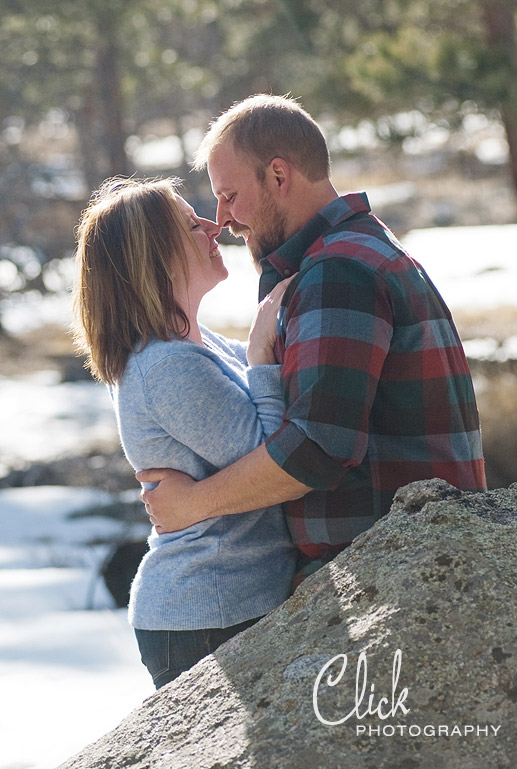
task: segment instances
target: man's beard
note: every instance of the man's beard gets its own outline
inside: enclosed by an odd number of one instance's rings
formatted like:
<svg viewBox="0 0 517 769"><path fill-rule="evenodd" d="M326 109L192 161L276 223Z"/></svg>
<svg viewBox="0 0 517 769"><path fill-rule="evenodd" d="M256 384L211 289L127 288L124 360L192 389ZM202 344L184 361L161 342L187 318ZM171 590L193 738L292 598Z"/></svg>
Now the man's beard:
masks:
<svg viewBox="0 0 517 769"><path fill-rule="evenodd" d="M264 229L259 234L255 229L247 245L253 262L257 267L261 260L280 247L287 240L286 233L286 222L285 217L278 209L265 190L261 196L259 207L255 219ZM235 222L230 228L230 232L235 236L250 234L250 228Z"/></svg>

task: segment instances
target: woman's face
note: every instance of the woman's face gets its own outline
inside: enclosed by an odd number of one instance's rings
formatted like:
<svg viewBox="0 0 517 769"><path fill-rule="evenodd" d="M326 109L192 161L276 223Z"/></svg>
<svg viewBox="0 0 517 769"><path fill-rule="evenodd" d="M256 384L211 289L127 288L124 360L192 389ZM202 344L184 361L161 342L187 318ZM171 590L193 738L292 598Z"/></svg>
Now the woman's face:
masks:
<svg viewBox="0 0 517 769"><path fill-rule="evenodd" d="M220 232L220 227L213 221L197 216L193 208L182 197L178 196L176 198L179 209L184 215L193 240L196 244L198 253L192 247L191 243L187 241L186 248L189 276L186 291L190 306L197 301L228 276L228 272L223 262L216 239Z"/></svg>

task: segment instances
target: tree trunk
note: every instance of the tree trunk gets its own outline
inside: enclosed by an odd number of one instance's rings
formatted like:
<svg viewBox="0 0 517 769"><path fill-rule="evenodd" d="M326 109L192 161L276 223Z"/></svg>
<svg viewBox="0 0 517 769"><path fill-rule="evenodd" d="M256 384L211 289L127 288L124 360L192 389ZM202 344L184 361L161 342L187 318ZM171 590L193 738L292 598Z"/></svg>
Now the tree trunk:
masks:
<svg viewBox="0 0 517 769"><path fill-rule="evenodd" d="M516 15L517 9L515 0L483 0L483 9L487 43L490 47L499 49L506 60L508 75L507 91L501 105L501 116L505 129L509 147L510 161L510 170L516 194L517 194L517 79L509 73L517 71L517 54Z"/></svg>
<svg viewBox="0 0 517 769"><path fill-rule="evenodd" d="M89 193L98 187L106 175L104 171L102 160L99 156L99 150L97 116L98 111L92 85L90 84L85 89L82 95L82 104L75 114L75 119L79 140L81 163L84 176Z"/></svg>
<svg viewBox="0 0 517 769"><path fill-rule="evenodd" d="M517 102L516 99L510 107L510 110L503 106L502 115L503 123L505 128L507 139L509 145L510 165L510 170L516 194L517 196Z"/></svg>
<svg viewBox="0 0 517 769"><path fill-rule="evenodd" d="M126 134L124 128L124 109L119 64L119 49L117 43L117 15L110 12L107 6L105 12L100 14L98 20L98 59L97 64L99 91L100 114L102 129L102 143L106 156L106 176L128 175L128 161L125 150Z"/></svg>

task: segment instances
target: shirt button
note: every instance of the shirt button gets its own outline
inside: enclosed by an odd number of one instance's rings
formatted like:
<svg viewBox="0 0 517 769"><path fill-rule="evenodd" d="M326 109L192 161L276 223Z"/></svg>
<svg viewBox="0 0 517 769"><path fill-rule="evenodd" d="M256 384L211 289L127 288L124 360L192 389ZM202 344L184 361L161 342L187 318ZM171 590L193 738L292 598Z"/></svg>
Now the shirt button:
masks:
<svg viewBox="0 0 517 769"><path fill-rule="evenodd" d="M290 269L285 269L283 272L284 276L287 277L291 276L292 272Z"/></svg>

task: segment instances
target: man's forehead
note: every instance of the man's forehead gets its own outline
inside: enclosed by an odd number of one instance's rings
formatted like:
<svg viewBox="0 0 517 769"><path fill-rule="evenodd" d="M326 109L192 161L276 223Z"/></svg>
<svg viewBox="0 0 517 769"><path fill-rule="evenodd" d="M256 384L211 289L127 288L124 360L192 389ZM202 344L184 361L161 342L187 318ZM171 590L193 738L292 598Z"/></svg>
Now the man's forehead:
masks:
<svg viewBox="0 0 517 769"><path fill-rule="evenodd" d="M237 156L232 146L227 142L213 148L208 157L207 166L210 174L220 176L222 175L235 164L237 164Z"/></svg>
<svg viewBox="0 0 517 769"><path fill-rule="evenodd" d="M221 193L226 192L245 176L255 170L251 159L242 152L237 152L229 140L214 147L208 158L207 167L214 193Z"/></svg>

